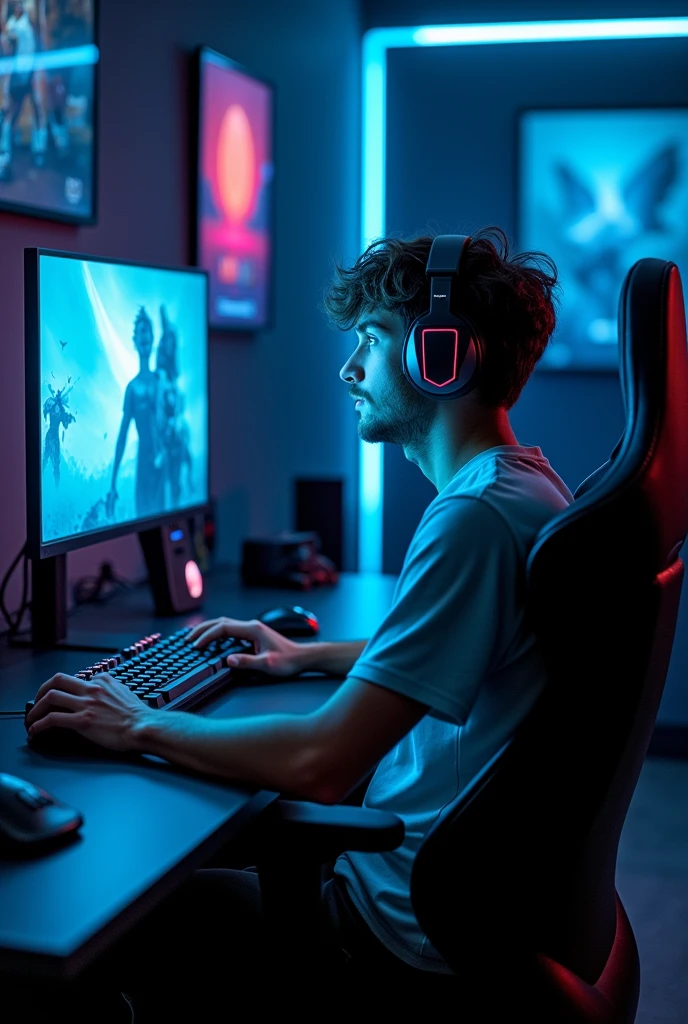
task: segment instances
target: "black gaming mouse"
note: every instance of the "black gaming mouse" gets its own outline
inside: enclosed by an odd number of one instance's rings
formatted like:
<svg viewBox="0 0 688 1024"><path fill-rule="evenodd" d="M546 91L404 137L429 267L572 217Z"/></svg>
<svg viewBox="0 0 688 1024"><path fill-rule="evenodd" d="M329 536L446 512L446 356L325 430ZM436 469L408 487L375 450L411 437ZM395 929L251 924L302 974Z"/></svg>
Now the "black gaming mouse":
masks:
<svg viewBox="0 0 688 1024"><path fill-rule="evenodd" d="M273 607L264 611L257 618L276 631L289 638L296 639L314 639L319 635L320 629L318 620L314 613L296 605Z"/></svg>
<svg viewBox="0 0 688 1024"><path fill-rule="evenodd" d="M79 811L59 800L45 790L24 779L0 772L0 852L29 854L72 837L83 823L83 817Z"/></svg>

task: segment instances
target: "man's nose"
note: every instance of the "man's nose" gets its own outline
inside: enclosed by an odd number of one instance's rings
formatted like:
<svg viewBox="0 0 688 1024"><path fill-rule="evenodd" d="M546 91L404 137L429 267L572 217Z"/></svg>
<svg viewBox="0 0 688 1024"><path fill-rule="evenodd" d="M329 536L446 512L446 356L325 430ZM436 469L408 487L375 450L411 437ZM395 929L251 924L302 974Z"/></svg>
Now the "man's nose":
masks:
<svg viewBox="0 0 688 1024"><path fill-rule="evenodd" d="M352 383L359 382L363 379L364 375L363 371L360 365L355 359L355 353L346 362L341 369L339 374L341 379L347 383Z"/></svg>

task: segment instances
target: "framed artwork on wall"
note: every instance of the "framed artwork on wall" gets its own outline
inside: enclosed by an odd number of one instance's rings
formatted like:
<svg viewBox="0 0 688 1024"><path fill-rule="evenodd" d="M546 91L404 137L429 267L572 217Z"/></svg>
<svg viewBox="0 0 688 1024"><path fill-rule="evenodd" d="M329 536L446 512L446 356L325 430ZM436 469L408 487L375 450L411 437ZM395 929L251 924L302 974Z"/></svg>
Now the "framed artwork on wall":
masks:
<svg viewBox="0 0 688 1024"><path fill-rule="evenodd" d="M658 108L564 109L529 109L518 115L518 247L520 251L540 250L552 257L558 268L560 284L557 328L539 364L542 369L617 371L617 306L623 279L630 268L639 258L654 257L675 261L684 277L688 275L688 108L666 107Z"/></svg>
<svg viewBox="0 0 688 1024"><path fill-rule="evenodd" d="M196 91L193 107L196 118L192 162L191 230L192 248L191 262L207 271L209 276L209 325L217 331L251 333L271 327L273 314L274 192L274 86L232 59L204 45L196 51L193 78Z"/></svg>
<svg viewBox="0 0 688 1024"><path fill-rule="evenodd" d="M0 209L63 222L93 224L96 220L97 77L99 53L97 43L97 0L0 0Z"/></svg>

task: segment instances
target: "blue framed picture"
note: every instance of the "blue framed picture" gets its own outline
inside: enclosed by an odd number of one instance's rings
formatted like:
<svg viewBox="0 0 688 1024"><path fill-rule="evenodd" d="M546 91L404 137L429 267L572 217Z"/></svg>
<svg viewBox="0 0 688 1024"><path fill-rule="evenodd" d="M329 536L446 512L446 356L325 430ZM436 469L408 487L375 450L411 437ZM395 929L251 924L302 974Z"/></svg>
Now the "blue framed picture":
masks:
<svg viewBox="0 0 688 1024"><path fill-rule="evenodd" d="M97 223L97 121L99 64L97 0L4 0L0 5L0 211L77 224Z"/></svg>
<svg viewBox="0 0 688 1024"><path fill-rule="evenodd" d="M550 255L558 266L560 285L557 328L538 366L554 370L617 370L617 321L620 290L627 271L641 257L655 257L675 261L684 280L688 280L688 108L530 109L519 115L518 244L519 251L540 250Z"/></svg>

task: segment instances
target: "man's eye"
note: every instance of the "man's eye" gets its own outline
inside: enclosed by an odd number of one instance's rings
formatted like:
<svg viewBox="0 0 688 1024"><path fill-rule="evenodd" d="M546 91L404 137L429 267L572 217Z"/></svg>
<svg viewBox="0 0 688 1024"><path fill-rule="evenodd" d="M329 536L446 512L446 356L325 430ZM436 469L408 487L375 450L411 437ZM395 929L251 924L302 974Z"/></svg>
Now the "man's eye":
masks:
<svg viewBox="0 0 688 1024"><path fill-rule="evenodd" d="M367 339L367 340L369 347L377 343L378 339L375 338L369 335L368 334Z"/></svg>

